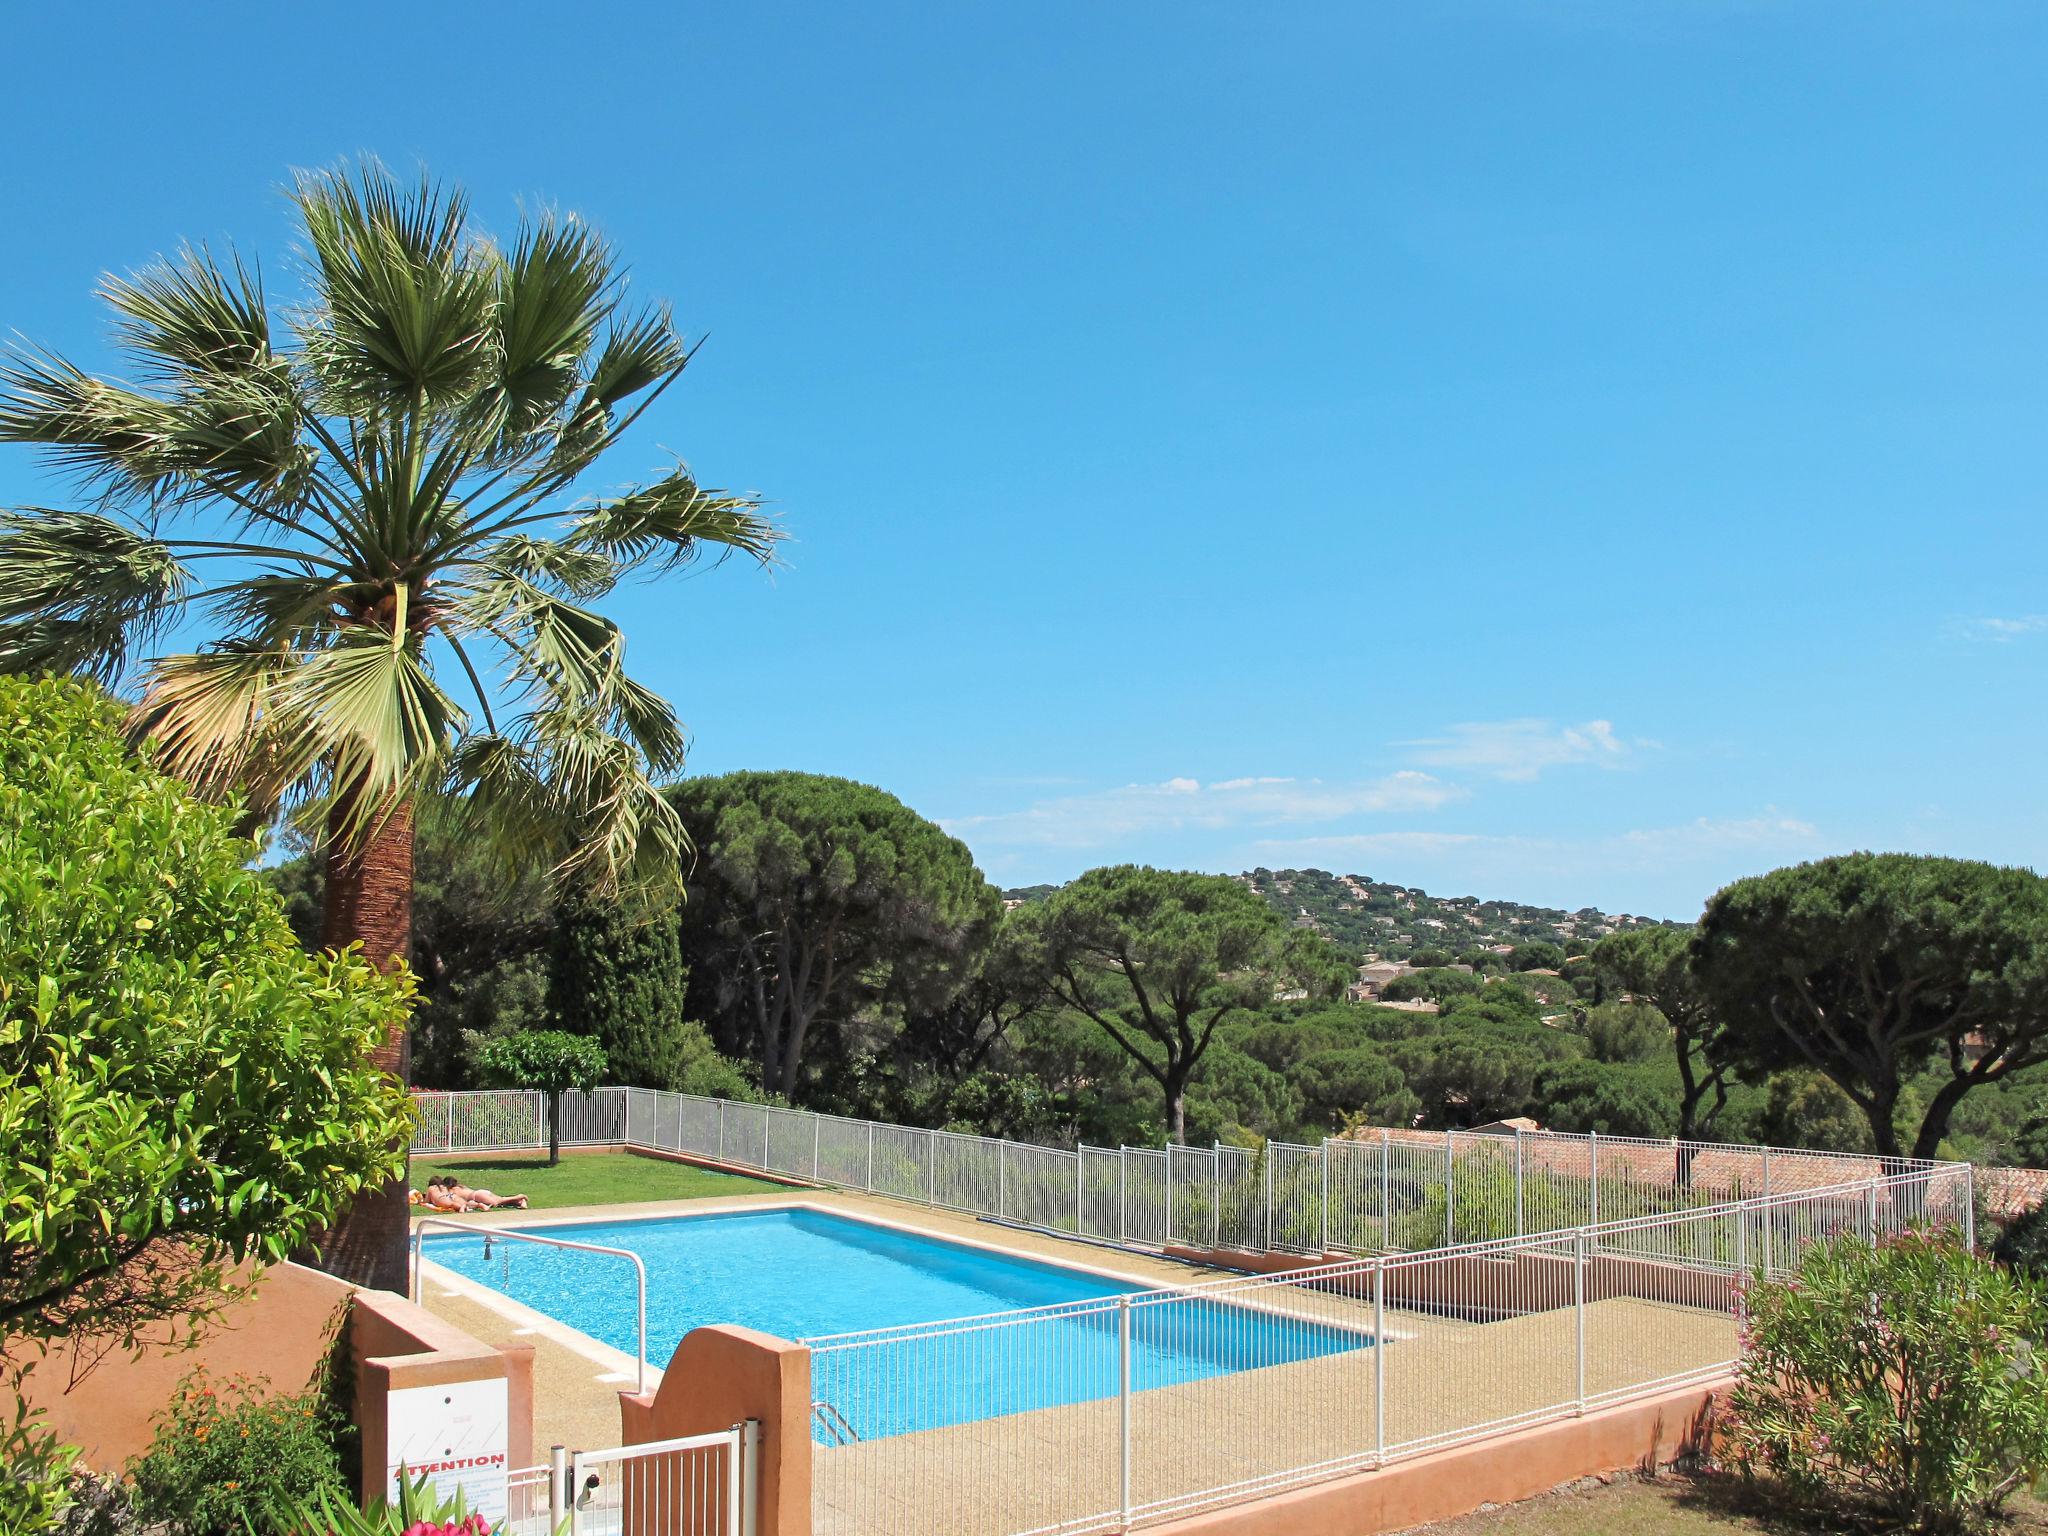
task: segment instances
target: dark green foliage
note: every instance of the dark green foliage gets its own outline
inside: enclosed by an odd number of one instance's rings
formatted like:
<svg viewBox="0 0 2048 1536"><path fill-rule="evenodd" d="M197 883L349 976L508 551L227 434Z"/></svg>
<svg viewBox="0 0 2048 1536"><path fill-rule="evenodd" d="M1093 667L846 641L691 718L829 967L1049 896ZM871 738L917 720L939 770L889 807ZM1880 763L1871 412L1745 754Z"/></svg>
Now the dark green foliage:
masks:
<svg viewBox="0 0 2048 1536"><path fill-rule="evenodd" d="M295 1508L320 1499L346 1499L347 1488L333 1443L335 1425L319 1390L288 1396L267 1395L257 1384L242 1378L216 1382L201 1369L182 1381L159 1419L151 1448L129 1465L136 1511L171 1536L296 1536L303 1528L292 1519Z"/></svg>
<svg viewBox="0 0 2048 1536"><path fill-rule="evenodd" d="M1667 1072L1638 1063L1621 1065L1576 1059L1547 1066L1536 1078L1534 1102L1542 1107L1545 1128L1565 1132L1646 1137L1672 1136L1676 1121L1674 1097Z"/></svg>
<svg viewBox="0 0 2048 1536"><path fill-rule="evenodd" d="M1675 928L1654 928L1616 934L1602 941L1592 952L1590 968L1605 992L1628 996L1655 1009L1663 1018L1677 1069L1679 1093L1676 1133L1685 1140L1699 1139L1711 1134L1727 1106L1733 1065L1731 1042L1721 1019L1711 1007L1694 966L1690 936Z"/></svg>
<svg viewBox="0 0 2048 1536"><path fill-rule="evenodd" d="M562 1093L573 1090L587 1091L599 1085L608 1067L603 1047L592 1038L557 1030L531 1030L487 1040L478 1053L479 1066L500 1085L543 1092L547 1095L550 1143L549 1164L559 1162L560 1104Z"/></svg>
<svg viewBox="0 0 2048 1536"><path fill-rule="evenodd" d="M902 970L966 969L1002 914L1000 899L981 875L965 845L881 790L846 779L795 772L743 773L686 781L671 796L698 853L683 909L685 957L691 968L690 1015L710 1022L724 1048L756 1057L764 1089L789 1098L798 1094L815 1029L838 1027L890 997ZM841 1038L830 1047L843 1054L848 1043Z"/></svg>
<svg viewBox="0 0 2048 1536"><path fill-rule="evenodd" d="M1796 1069L1773 1074L1764 1085L1764 1097L1751 1134L1762 1144L1819 1150L1869 1152L1872 1148L1869 1124L1857 1105L1833 1082L1820 1074Z"/></svg>
<svg viewBox="0 0 2048 1536"><path fill-rule="evenodd" d="M1186 1092L1219 1024L1234 1014L1270 1007L1276 993L1296 985L1327 993L1341 985L1344 969L1324 941L1289 927L1257 896L1229 878L1125 865L1091 871L1027 914L1035 956L1051 992L1062 1004L1094 1020L1162 1090L1168 1136L1184 1138Z"/></svg>
<svg viewBox="0 0 2048 1536"><path fill-rule="evenodd" d="M1714 896L1703 917L1692 958L1708 1002L1725 1024L1731 1048L1754 1067L1812 1066L1833 1080L1865 1114L1876 1151L1934 1157L1956 1106L1969 1090L2048 1059L2048 881L2027 870L1947 858L1853 853L1737 882ZM1932 1067L1936 1081L1915 1126L1902 1138L1898 1125L1904 1094L1915 1075Z"/></svg>
<svg viewBox="0 0 2048 1536"><path fill-rule="evenodd" d="M1444 968L1430 968L1394 978L1382 990L1382 995L1388 1002L1420 999L1441 1002L1460 997L1476 996L1487 989L1488 982L1482 976Z"/></svg>
<svg viewBox="0 0 2048 1536"><path fill-rule="evenodd" d="M1656 1008L1645 1003L1606 1003L1588 1010L1578 1027L1592 1061L1605 1064L1638 1063L1670 1058L1670 1024Z"/></svg>
<svg viewBox="0 0 2048 1536"><path fill-rule="evenodd" d="M2008 1225L1993 1247L1993 1257L1999 1262L2021 1271L2038 1281L2048 1281L2048 1204L2037 1204L2023 1212Z"/></svg>
<svg viewBox="0 0 2048 1536"><path fill-rule="evenodd" d="M1560 969L1565 962L1564 950L1557 944L1540 940L1517 945L1509 958L1512 969L1520 972L1535 969Z"/></svg>
<svg viewBox="0 0 2048 1536"><path fill-rule="evenodd" d="M682 961L674 911L670 906L576 894L566 896L556 904L549 958L547 999L551 1017L561 1028L592 1035L605 1048L609 1083L672 1090L680 1088L684 1072L683 1006L688 974Z"/></svg>

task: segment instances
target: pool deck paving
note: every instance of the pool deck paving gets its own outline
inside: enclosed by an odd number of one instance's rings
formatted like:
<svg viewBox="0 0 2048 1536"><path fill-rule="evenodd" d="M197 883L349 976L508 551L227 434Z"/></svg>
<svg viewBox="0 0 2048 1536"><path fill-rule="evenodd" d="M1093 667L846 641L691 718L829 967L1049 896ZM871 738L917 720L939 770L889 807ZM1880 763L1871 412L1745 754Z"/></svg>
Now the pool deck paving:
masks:
<svg viewBox="0 0 2048 1536"><path fill-rule="evenodd" d="M1389 1306L1382 1349L1351 1350L1137 1392L1132 1399L1132 1499L1140 1507L1327 1463L1331 1471L1370 1462L1379 1441L1375 1394L1383 1370L1388 1401L1383 1435L1390 1451L1538 1415L1579 1397L1577 1322L1570 1308L1478 1322ZM1109 1398L814 1451L816 1536L883 1530L956 1532L968 1536L1047 1528L1086 1529L1119 1502L1118 1404ZM806 1206L1075 1266L1150 1287L1232 1278L1232 1298L1348 1328L1371 1329L1371 1301L1080 1242L880 1196L792 1187L752 1195L496 1213L463 1224L540 1230L557 1223ZM617 1393L634 1388L635 1360L430 1264L422 1297L428 1308L488 1344L530 1344L535 1350L535 1446L600 1447L620 1440ZM1616 1297L1587 1304L1584 1395L1590 1397L1717 1364L1735 1354L1735 1320L1719 1311ZM814 1361L819 1391L831 1372L861 1366ZM659 1380L659 1362L649 1361L649 1385Z"/></svg>

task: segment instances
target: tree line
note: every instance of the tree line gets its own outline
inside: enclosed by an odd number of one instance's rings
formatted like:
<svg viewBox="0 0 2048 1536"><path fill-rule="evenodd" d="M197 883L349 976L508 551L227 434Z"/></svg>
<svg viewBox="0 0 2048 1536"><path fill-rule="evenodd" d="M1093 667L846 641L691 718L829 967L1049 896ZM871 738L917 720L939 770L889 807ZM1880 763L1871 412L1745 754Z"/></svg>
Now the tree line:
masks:
<svg viewBox="0 0 2048 1536"><path fill-rule="evenodd" d="M1950 859L1857 853L1737 882L1715 897L1695 927L1635 928L1568 954L1546 942L1460 970L1446 953L1388 988L1388 999L1427 999L1435 1013L1346 1001L1351 962L1316 932L1293 926L1237 879L1129 866L1094 869L1042 898L1007 907L960 842L879 788L810 773L747 772L687 781L667 793L695 853L677 882L610 898L555 892L538 869L507 882L438 807L421 815L414 953L421 991L413 1056L418 1081L448 1088L485 1084L489 1041L543 1027L593 1036L605 1049L610 1080L1044 1141L1316 1139L1358 1123L1457 1128L1524 1114L1553 1129L1859 1149L1906 1157L1956 1151L1997 1160L2048 1160L2048 887L2030 872ZM320 868L303 858L272 871L310 939Z"/></svg>

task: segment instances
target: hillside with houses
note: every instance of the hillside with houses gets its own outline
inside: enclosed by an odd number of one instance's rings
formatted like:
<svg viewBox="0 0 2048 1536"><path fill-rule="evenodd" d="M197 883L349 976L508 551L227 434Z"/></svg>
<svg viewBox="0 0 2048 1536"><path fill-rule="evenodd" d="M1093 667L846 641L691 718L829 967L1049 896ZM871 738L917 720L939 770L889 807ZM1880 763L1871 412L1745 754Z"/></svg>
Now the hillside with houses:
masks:
<svg viewBox="0 0 2048 1536"><path fill-rule="evenodd" d="M1317 930L1354 958L1409 962L1418 952L1446 951L1453 957L1478 947L1503 954L1537 941L1554 944L1570 955L1613 933L1633 928L1669 926L1661 920L1632 914L1608 913L1589 907L1570 912L1472 896L1432 896L1422 889L1380 882L1359 874L1335 874L1319 869L1272 870L1258 867L1237 877L1296 925Z"/></svg>

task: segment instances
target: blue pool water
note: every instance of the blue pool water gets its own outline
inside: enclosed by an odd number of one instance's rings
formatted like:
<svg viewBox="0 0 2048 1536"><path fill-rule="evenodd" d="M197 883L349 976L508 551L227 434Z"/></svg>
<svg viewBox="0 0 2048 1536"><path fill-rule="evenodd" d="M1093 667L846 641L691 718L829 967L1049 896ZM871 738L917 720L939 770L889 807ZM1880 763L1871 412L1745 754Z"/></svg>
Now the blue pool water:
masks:
<svg viewBox="0 0 2048 1536"><path fill-rule="evenodd" d="M784 1210L538 1227L539 1234L629 1249L647 1266L648 1358L663 1366L687 1331L706 1324L737 1324L796 1341L1147 1292L1113 1279L812 1211ZM1116 1395L1119 1389L1118 1315L1114 1307L1059 1313L1018 1326L961 1330L814 1355L812 1391L846 1417L862 1440ZM1131 1308L1131 1385L1138 1391L1368 1347L1368 1333L1219 1302L1182 1300ZM630 1354L637 1345L632 1266L622 1259L514 1242L487 1243L483 1235L434 1233L425 1238L427 1258Z"/></svg>

